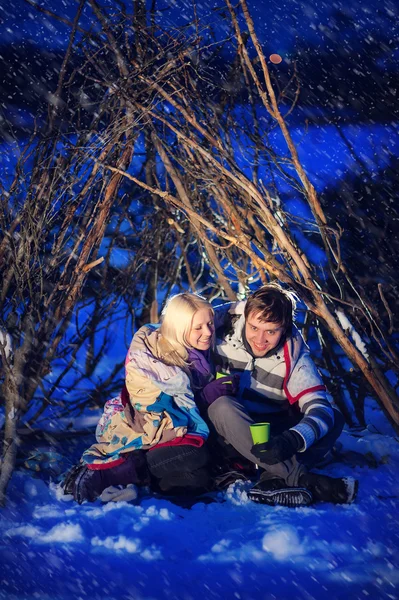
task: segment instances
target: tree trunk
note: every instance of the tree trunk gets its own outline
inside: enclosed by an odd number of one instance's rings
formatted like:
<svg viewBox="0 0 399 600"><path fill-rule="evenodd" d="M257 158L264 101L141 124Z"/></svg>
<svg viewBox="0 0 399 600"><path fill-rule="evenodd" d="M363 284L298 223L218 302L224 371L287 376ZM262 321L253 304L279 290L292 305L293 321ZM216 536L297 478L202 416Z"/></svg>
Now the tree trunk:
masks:
<svg viewBox="0 0 399 600"><path fill-rule="evenodd" d="M17 426L18 416L16 408L18 401L18 391L10 376L7 376L3 384L3 388L5 392L5 417L4 430L3 451L1 463L0 478L0 506L4 506L6 499L6 491L13 472L15 467L17 452Z"/></svg>

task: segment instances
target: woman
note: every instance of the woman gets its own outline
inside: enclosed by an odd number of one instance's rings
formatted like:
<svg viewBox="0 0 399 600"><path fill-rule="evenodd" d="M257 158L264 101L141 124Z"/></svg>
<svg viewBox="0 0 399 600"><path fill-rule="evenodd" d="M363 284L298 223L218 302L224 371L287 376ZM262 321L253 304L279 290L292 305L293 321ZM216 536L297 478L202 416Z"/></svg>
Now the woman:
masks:
<svg viewBox="0 0 399 600"><path fill-rule="evenodd" d="M134 336L126 358L125 366L126 372L125 386L120 396L107 402L96 430L97 442L84 452L80 464L71 471L64 482L64 492L73 494L79 504L85 500L94 501L104 489L113 485L148 484L150 474L153 488L162 492L175 493L182 491L200 492L207 488L209 481L207 469L208 452L204 444L208 436L209 431L195 404L192 383L193 379L198 390L214 379L208 361L208 352L213 343L214 329L214 316L212 307L206 300L196 294L182 293L171 298L164 309L160 325L147 325L140 328Z"/></svg>

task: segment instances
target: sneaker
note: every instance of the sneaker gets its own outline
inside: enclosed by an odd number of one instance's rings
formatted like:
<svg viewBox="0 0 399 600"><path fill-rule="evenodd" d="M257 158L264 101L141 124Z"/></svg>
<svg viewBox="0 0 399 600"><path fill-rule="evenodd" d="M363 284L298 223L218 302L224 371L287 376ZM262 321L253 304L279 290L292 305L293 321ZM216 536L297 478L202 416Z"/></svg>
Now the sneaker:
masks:
<svg viewBox="0 0 399 600"><path fill-rule="evenodd" d="M311 492L315 501L328 502L336 504L350 504L355 500L358 490L358 481L352 477L337 478L333 478L329 476L313 473L307 473L300 476L300 484L306 486Z"/></svg>
<svg viewBox="0 0 399 600"><path fill-rule="evenodd" d="M248 497L253 501L274 506L279 505L289 507L294 507L307 506L311 504L313 500L311 492L304 487L290 487L281 479L271 479L269 480L261 480L252 488L248 491Z"/></svg>

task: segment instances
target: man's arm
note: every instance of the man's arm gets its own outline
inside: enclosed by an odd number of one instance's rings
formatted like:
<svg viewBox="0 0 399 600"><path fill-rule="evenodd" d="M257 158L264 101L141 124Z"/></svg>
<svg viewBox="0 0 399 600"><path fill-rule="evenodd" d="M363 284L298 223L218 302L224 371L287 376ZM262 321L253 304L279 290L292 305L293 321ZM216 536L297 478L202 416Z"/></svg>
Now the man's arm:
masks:
<svg viewBox="0 0 399 600"><path fill-rule="evenodd" d="M334 411L329 400L329 395L324 385L321 377L309 353L305 352L296 365L292 373L287 387L291 396L298 398L298 406L304 417L298 424L290 429L300 435L303 441L303 445L298 451L304 451L328 433L332 428L334 424Z"/></svg>
<svg viewBox="0 0 399 600"><path fill-rule="evenodd" d="M334 427L334 412L330 403L322 398L317 398L306 403L301 409L304 414L303 420L291 429L299 434L303 440L303 446L299 449L300 453L304 451L328 433Z"/></svg>
<svg viewBox="0 0 399 600"><path fill-rule="evenodd" d="M310 356L306 354L297 365L298 369L294 369L290 379L289 392L292 402L297 401L300 409L304 416L298 424L272 439L267 443L255 445L252 449L252 453L267 464L274 464L288 459L298 452L303 452L324 436L334 426L334 411L328 399L328 395L323 384L320 376ZM293 382L290 380L294 377Z"/></svg>

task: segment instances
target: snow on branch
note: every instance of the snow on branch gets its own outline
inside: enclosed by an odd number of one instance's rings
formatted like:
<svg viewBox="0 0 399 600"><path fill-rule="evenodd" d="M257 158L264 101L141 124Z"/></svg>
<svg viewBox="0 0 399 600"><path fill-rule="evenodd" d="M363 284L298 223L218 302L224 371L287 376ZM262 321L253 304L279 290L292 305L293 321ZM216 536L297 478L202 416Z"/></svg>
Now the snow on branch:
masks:
<svg viewBox="0 0 399 600"><path fill-rule="evenodd" d="M12 342L11 337L8 333L1 329L0 330L0 346L2 346L4 353L6 359L8 359L10 356L12 352ZM2 355L0 351L0 359Z"/></svg>
<svg viewBox="0 0 399 600"><path fill-rule="evenodd" d="M345 313L341 309L337 309L336 314L339 322L344 331L348 333L351 337L356 347L366 360L369 360L369 356L367 350L366 345L359 334L349 320Z"/></svg>

